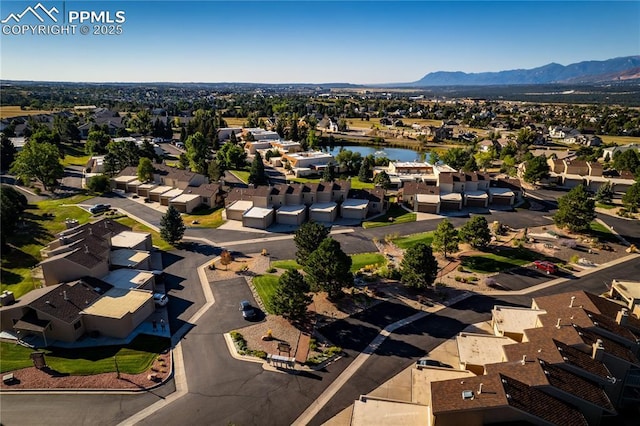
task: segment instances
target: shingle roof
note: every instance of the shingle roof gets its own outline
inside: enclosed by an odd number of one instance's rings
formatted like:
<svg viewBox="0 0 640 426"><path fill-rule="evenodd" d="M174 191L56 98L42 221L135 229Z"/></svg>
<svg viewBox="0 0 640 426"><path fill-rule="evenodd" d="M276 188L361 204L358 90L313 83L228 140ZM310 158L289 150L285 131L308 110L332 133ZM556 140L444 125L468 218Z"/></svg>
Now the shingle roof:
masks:
<svg viewBox="0 0 640 426"><path fill-rule="evenodd" d="M619 311L624 307L618 303L599 296L591 293L583 292L588 299L595 308L597 313L598 312L602 314L611 319L615 319ZM627 325L637 330L640 330L640 319L630 314L627 319Z"/></svg>
<svg viewBox="0 0 640 426"><path fill-rule="evenodd" d="M50 292L33 301L28 305L34 310L45 313L51 316L67 323L72 323L79 318L81 312L102 296L104 289L113 288L108 284L102 283L97 292L97 286L91 285L83 279L67 284L62 284ZM95 284L93 280L90 283Z"/></svg>
<svg viewBox="0 0 640 426"><path fill-rule="evenodd" d="M599 340L603 341L604 351L607 353L633 364L640 366L638 359L630 349L612 340L580 327L576 327L576 328L584 343L591 346Z"/></svg>
<svg viewBox="0 0 640 426"><path fill-rule="evenodd" d="M568 404L539 390L525 384L502 374L499 375L505 393L508 404L513 407L545 420L553 424L561 426L585 426L588 424L582 413Z"/></svg>
<svg viewBox="0 0 640 426"><path fill-rule="evenodd" d="M600 329L605 330L629 341L630 344L635 344L639 342L638 335L634 333L627 328L622 326L615 321L608 317L604 315L600 314L594 312L586 311L587 314L591 319L593 321L593 325ZM599 332L596 328L595 332Z"/></svg>
<svg viewBox="0 0 640 426"><path fill-rule="evenodd" d="M604 364L578 349L561 342L554 339L553 341L556 346L558 351L563 358L564 362L582 369L592 374L606 379L612 375Z"/></svg>
<svg viewBox="0 0 640 426"><path fill-rule="evenodd" d="M219 193L221 189L220 185L216 183L208 183L210 184L205 184L198 186L187 186L184 191L184 193L191 194L195 194L207 197L212 197Z"/></svg>
<svg viewBox="0 0 640 426"><path fill-rule="evenodd" d="M611 402L602 388L590 381L568 371L548 363L543 360L538 360L550 384L555 387L579 398L583 399L608 411L614 412L615 410Z"/></svg>

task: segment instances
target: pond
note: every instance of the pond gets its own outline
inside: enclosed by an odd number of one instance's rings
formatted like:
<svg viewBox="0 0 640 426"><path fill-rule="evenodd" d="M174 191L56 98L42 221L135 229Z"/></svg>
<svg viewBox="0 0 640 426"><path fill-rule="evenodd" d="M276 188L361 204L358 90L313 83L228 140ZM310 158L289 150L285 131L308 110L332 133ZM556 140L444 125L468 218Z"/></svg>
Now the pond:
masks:
<svg viewBox="0 0 640 426"><path fill-rule="evenodd" d="M369 155L373 155L376 157L386 157L392 160L404 162L421 161L428 161L429 157L428 153L426 154L415 151L411 149L397 148L356 145L352 146L337 146L330 150L324 149L335 156L339 153L341 149L349 150L353 152L358 152L364 157Z"/></svg>

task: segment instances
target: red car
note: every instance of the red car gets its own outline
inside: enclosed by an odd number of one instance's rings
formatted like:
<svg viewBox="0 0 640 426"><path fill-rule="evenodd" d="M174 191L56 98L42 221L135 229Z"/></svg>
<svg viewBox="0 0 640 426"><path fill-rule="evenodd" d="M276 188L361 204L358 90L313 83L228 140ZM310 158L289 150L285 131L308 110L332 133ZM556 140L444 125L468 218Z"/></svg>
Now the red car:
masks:
<svg viewBox="0 0 640 426"><path fill-rule="evenodd" d="M534 265L537 269L541 270L546 271L547 274L556 273L557 269L556 265L548 261L535 260Z"/></svg>

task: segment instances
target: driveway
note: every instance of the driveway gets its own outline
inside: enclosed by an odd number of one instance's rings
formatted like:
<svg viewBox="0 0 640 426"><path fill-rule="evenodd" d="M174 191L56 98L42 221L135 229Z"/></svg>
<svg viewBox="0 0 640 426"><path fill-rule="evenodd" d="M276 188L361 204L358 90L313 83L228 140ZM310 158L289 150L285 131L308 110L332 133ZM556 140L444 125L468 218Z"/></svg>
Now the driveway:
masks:
<svg viewBox="0 0 640 426"><path fill-rule="evenodd" d="M109 204L115 208L120 208L141 219L157 227L160 227L160 223L163 213L146 205L120 196L113 193L108 193L101 196L96 197L86 201L84 204Z"/></svg>
<svg viewBox="0 0 640 426"><path fill-rule="evenodd" d="M559 271L553 274L547 274L530 266L528 267L520 267L507 271L501 273L492 277L504 289L518 291L543 283L543 282L559 278L571 278L570 274L565 272Z"/></svg>

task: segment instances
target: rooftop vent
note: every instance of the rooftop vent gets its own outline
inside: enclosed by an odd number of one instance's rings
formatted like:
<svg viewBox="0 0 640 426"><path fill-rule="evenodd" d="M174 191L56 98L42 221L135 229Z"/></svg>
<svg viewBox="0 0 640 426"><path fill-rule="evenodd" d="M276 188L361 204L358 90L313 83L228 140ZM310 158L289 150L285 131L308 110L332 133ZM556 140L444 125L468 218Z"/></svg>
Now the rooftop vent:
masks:
<svg viewBox="0 0 640 426"><path fill-rule="evenodd" d="M462 399L465 400L470 400L474 399L474 394L472 390L466 390L462 391Z"/></svg>
<svg viewBox="0 0 640 426"><path fill-rule="evenodd" d="M556 328L559 329L561 328L561 318L558 318L557 321Z"/></svg>
<svg viewBox="0 0 640 426"><path fill-rule="evenodd" d="M524 355L523 356L521 362L522 365L525 365L526 363L526 358L527 358L526 354Z"/></svg>
<svg viewBox="0 0 640 426"><path fill-rule="evenodd" d="M67 292L65 289L63 292L63 297L65 301L68 301L69 299L67 293Z"/></svg>
<svg viewBox="0 0 640 426"><path fill-rule="evenodd" d="M570 304L569 307L572 308L575 300L576 298L575 296L571 296Z"/></svg>
<svg viewBox="0 0 640 426"><path fill-rule="evenodd" d="M482 394L483 385L482 381L479 385L479 387L477 393L478 395Z"/></svg>

